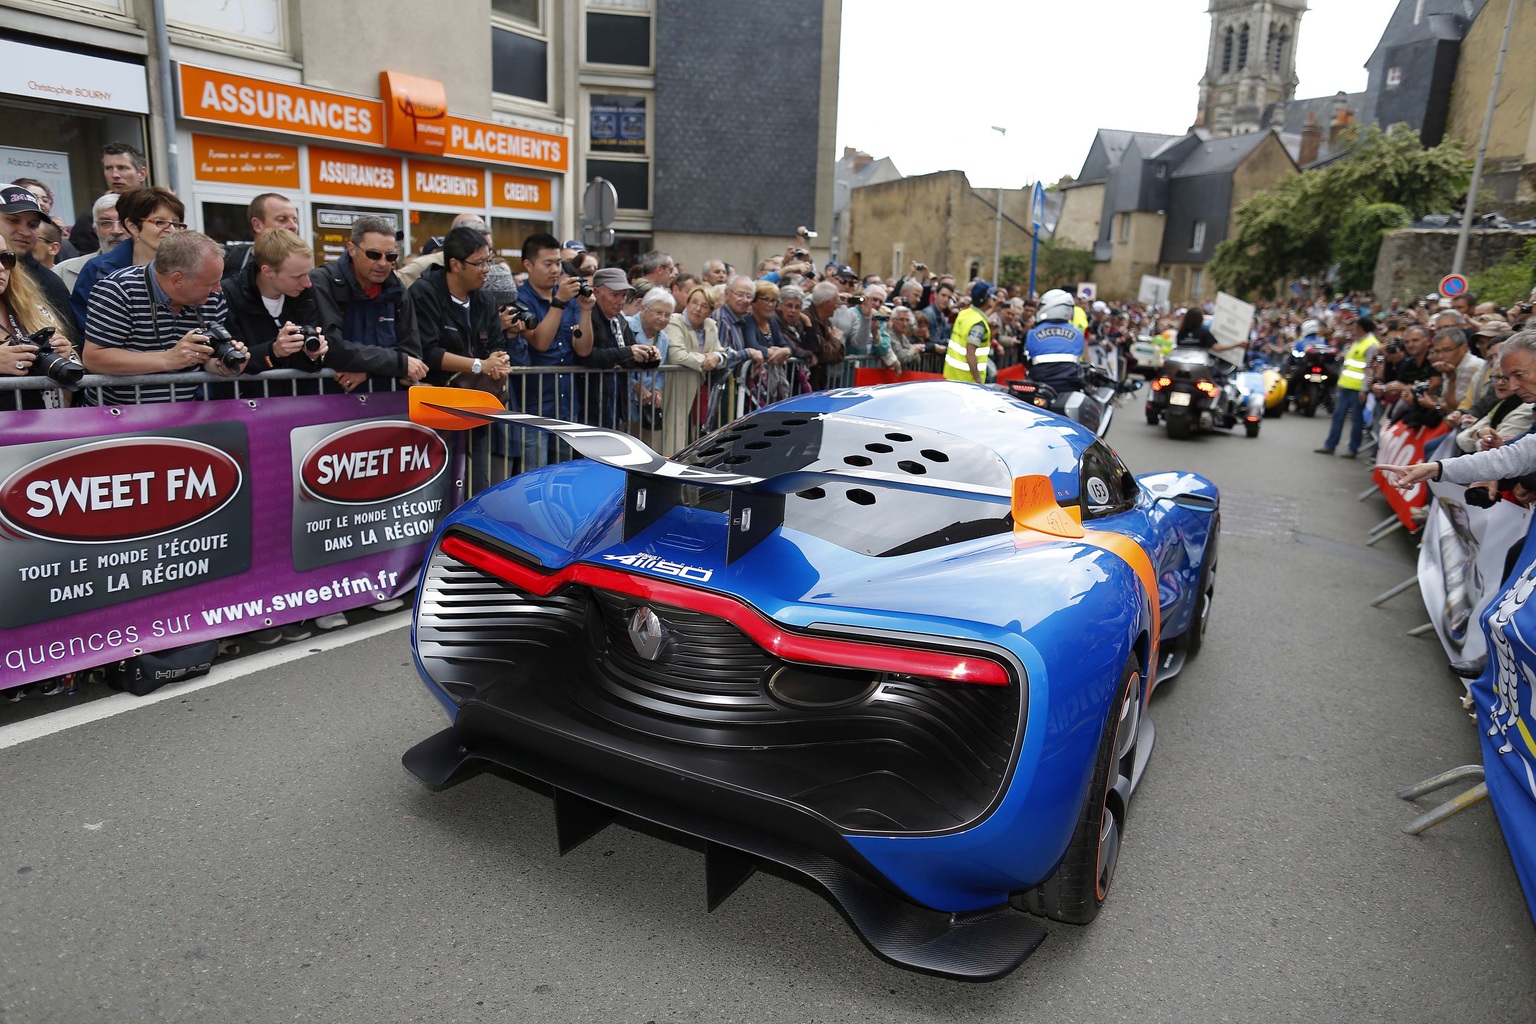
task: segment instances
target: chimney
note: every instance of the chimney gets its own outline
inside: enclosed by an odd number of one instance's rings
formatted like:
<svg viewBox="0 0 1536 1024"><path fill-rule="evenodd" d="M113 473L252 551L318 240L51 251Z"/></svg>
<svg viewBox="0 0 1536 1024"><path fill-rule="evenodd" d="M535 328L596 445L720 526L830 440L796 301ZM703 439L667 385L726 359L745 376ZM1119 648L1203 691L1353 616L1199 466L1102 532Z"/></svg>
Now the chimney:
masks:
<svg viewBox="0 0 1536 1024"><path fill-rule="evenodd" d="M1302 132L1298 160L1300 166L1305 167L1317 161L1320 153L1322 133L1314 114L1309 114L1307 123Z"/></svg>
<svg viewBox="0 0 1536 1024"><path fill-rule="evenodd" d="M1335 119L1329 130L1329 137L1330 150L1333 150L1333 143L1341 132L1353 125L1353 114L1341 104L1336 108Z"/></svg>

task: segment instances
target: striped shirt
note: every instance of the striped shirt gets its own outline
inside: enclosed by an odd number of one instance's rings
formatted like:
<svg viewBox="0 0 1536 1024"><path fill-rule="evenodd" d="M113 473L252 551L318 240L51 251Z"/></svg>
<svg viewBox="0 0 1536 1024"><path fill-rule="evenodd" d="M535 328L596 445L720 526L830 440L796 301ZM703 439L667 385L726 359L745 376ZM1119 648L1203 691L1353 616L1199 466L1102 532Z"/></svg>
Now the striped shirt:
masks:
<svg viewBox="0 0 1536 1024"><path fill-rule="evenodd" d="M171 301L153 277L153 261L145 266L130 266L102 278L90 292L85 333L86 340L100 346L138 352L160 352L172 349L187 332L226 319L227 305L221 292L215 291L199 306L173 310ZM101 405L153 404L201 398L202 386L195 384L143 385L101 389Z"/></svg>

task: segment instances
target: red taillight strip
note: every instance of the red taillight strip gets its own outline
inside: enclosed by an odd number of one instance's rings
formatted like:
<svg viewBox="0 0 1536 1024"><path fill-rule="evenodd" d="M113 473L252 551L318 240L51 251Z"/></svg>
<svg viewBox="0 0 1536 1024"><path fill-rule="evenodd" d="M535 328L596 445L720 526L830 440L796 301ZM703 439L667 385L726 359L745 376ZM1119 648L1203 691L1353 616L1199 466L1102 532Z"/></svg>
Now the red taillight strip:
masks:
<svg viewBox="0 0 1536 1024"><path fill-rule="evenodd" d="M708 614L730 621L766 650L788 661L900 673L967 683L1007 686L1010 677L1003 665L986 658L867 643L810 637L785 631L745 603L729 597L644 576L578 563L548 574L456 535L445 537L440 548L446 554L538 596L546 596L568 583L585 585Z"/></svg>

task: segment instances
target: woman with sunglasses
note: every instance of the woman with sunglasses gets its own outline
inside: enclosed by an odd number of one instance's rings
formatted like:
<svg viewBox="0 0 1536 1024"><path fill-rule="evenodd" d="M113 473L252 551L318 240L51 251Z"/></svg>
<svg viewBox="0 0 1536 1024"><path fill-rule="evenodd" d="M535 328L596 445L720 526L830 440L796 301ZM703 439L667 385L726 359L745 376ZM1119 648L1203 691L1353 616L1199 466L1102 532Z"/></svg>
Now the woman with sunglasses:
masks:
<svg viewBox="0 0 1536 1024"><path fill-rule="evenodd" d="M86 330L89 296L96 283L105 276L130 266L143 266L152 261L161 241L173 232L186 229L184 204L175 194L161 187L151 186L128 191L120 196L116 205L119 221L129 236L110 251L102 253L81 267L71 298L71 305L82 331Z"/></svg>
<svg viewBox="0 0 1536 1024"><path fill-rule="evenodd" d="M60 328L58 319L31 278L17 267L17 253L8 249L0 252L0 330L5 340L0 346L0 374L12 377L28 377L41 350L25 340L33 333L44 328L54 328L49 344L54 352L72 358L77 358L67 337ZM0 409L8 410L59 407L65 404L68 393L57 389L39 390L7 390L0 391Z"/></svg>

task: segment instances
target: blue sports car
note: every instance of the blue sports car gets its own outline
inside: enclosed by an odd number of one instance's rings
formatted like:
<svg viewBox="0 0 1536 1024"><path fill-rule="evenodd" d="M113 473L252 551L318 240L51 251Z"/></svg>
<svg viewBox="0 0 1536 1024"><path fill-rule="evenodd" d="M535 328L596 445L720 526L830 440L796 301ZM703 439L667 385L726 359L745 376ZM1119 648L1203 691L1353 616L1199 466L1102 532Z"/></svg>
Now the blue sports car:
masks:
<svg viewBox="0 0 1536 1024"><path fill-rule="evenodd" d="M971 384L922 382L812 393L755 412L666 459L624 433L503 411L476 390L413 388L409 394L417 423L456 430L494 422L554 432L587 457L526 473L482 493L445 518L422 572L412 639L418 671L452 723L405 754L406 768L436 789L488 768L553 792L558 843L563 853L617 820L702 850L711 911L758 869L780 874L824 894L875 952L902 967L968 980L997 979L1020 964L1049 932L1043 918L1082 924L1094 918L1112 882L1129 802L1153 746L1149 694L1201 646L1214 590L1219 529L1218 490L1199 475L1173 472L1137 477L1089 430L995 390Z"/></svg>

